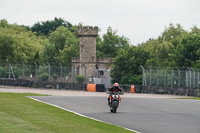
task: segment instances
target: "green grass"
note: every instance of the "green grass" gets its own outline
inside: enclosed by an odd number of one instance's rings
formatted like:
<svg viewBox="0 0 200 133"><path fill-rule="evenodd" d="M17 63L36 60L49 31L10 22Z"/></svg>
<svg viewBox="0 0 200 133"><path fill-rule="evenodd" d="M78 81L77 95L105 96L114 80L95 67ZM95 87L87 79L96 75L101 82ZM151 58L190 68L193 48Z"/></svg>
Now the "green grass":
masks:
<svg viewBox="0 0 200 133"><path fill-rule="evenodd" d="M0 133L121 133L125 133L132 132L125 129L118 127L114 125L98 122L94 120L76 115L72 113L52 106L39 102L32 100L25 96L38 96L38 94L24 93L0 93Z"/></svg>
<svg viewBox="0 0 200 133"><path fill-rule="evenodd" d="M190 98L175 98L178 99L191 99L196 100L200 100L200 97L192 97Z"/></svg>

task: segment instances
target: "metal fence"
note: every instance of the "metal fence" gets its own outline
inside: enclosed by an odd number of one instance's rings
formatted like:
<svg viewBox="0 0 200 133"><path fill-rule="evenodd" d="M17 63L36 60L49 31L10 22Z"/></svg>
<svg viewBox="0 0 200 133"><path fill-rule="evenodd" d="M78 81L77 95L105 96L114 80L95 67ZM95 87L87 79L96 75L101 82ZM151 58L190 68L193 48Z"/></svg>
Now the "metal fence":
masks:
<svg viewBox="0 0 200 133"><path fill-rule="evenodd" d="M77 70L78 72L77 68L69 67L62 66L61 64L58 66L51 66L50 64L46 65L39 65L35 63L32 65L28 65L23 63L19 64L4 63L0 63L0 78L3 79L22 79L38 81L50 81L67 82L76 83L76 76L78 75ZM85 80L88 78L84 77ZM85 76L84 74L83 76Z"/></svg>
<svg viewBox="0 0 200 133"><path fill-rule="evenodd" d="M171 87L181 87L196 88L200 89L200 74L199 69L193 68L179 69L181 68L175 68L165 69L167 68L160 69L156 67L149 67L145 68L142 66L140 67L143 69L142 80L142 85L147 86L154 86Z"/></svg>

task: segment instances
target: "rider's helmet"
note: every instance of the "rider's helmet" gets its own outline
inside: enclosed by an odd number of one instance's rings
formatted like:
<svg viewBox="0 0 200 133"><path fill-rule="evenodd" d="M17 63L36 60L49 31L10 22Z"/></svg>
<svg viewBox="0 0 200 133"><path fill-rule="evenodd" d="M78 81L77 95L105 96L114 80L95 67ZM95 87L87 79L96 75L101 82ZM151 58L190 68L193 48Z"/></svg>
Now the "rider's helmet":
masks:
<svg viewBox="0 0 200 133"><path fill-rule="evenodd" d="M119 87L119 85L116 81L116 83L114 83L114 87Z"/></svg>

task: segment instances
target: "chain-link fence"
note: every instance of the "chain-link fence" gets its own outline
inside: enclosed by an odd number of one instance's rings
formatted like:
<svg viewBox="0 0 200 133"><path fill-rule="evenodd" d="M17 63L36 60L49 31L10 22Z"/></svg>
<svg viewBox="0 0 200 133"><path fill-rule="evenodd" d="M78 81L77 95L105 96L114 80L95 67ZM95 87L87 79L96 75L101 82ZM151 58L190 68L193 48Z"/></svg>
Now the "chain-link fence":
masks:
<svg viewBox="0 0 200 133"><path fill-rule="evenodd" d="M144 68L143 66L140 67L144 70L143 71L142 85L147 86L154 86L171 87L181 87L196 88L200 89L200 76L199 69L189 68L184 69L176 68L164 69L166 68L160 69L156 67L153 68L153 67Z"/></svg>

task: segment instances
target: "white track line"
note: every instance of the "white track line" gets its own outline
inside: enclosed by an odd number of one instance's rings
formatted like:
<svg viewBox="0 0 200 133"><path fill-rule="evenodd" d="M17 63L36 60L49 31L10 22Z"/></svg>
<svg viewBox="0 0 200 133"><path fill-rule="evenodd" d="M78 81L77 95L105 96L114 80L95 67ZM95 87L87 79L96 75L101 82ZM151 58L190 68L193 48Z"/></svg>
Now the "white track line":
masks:
<svg viewBox="0 0 200 133"><path fill-rule="evenodd" d="M61 109L75 114L80 116L94 120L100 122L113 125L113 124L106 122L105 122L101 120L100 120L90 117L87 116L76 112L65 108L61 107L57 105L42 101L35 98L34 98L27 96L29 98L36 101L50 105ZM142 133L131 129L116 125L117 126L125 129L131 131L138 133Z"/></svg>

